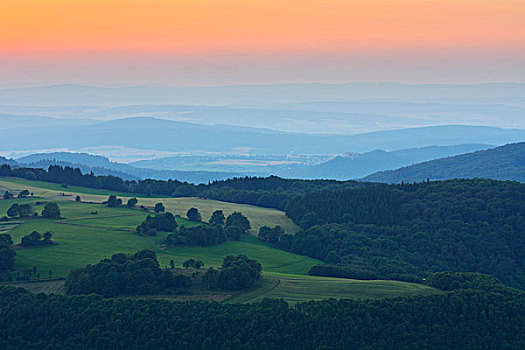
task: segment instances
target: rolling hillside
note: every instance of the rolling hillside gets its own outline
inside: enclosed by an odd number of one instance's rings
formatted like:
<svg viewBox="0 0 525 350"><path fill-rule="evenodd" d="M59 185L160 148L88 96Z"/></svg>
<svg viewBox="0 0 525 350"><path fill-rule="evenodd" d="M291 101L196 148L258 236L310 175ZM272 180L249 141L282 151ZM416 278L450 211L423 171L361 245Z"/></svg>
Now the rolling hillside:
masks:
<svg viewBox="0 0 525 350"><path fill-rule="evenodd" d="M369 181L390 183L411 182L420 182L428 179L433 180L440 180L460 178L486 178L498 180L509 180L525 182L525 142L522 142L476 152L430 161L390 171L379 172L368 176L362 180Z"/></svg>
<svg viewBox="0 0 525 350"><path fill-rule="evenodd" d="M46 219L41 217L19 218L0 223L0 233L9 233L16 244L25 235L35 230L41 232L52 231L55 245L37 248L16 248L15 275L36 267L39 274L47 277L50 270L53 277L65 277L70 270L96 262L119 252L132 253L142 249L149 249L155 252L162 267L167 267L172 259L178 267L189 258L200 258L207 267L218 267L227 254L244 254L259 261L263 268L263 279L252 289L226 296L230 302L252 302L267 298L279 298L293 302L334 298L381 298L391 296L407 296L436 294L440 291L427 286L395 281L358 281L347 279L316 277L307 275L309 269L320 262L314 259L280 250L251 235L244 235L240 241L229 241L221 245L204 247L190 246L164 247L161 242L167 233L160 233L156 236L140 236L134 233L135 228L149 213L143 209L109 208L99 202L107 198L107 192L73 187L59 191L60 185L39 186L42 183L0 178L0 191L9 190L16 193L22 189L29 189L35 197L0 200L0 216L5 215L7 209L14 203L31 204L36 211L41 211L46 200L58 203L64 218L56 219ZM181 215L189 205L198 207L206 220L212 209L224 209L225 213L238 209L248 216L256 228L262 224L274 225L279 224L286 226L287 232L293 232L295 225L279 211L215 201L208 201L186 198L184 203L178 203L177 199L159 198L138 198L138 205L151 206L154 202L162 201L170 212ZM63 290L63 281L46 279L41 282L35 281L8 283L34 292L59 293ZM174 300L191 300L210 297L195 295L166 296ZM182 218L176 218L179 225L199 225ZM73 199L78 193L82 198L82 202L77 202ZM58 195L62 191L65 195Z"/></svg>

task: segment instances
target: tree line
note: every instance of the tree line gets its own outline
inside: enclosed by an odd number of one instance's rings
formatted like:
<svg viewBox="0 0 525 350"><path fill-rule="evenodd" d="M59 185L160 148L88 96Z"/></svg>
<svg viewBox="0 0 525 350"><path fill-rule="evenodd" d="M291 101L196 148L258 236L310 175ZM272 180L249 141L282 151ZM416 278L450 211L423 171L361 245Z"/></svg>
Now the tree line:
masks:
<svg viewBox="0 0 525 350"><path fill-rule="evenodd" d="M126 299L104 299L95 295L83 296L33 295L20 288L0 287L0 348L8 350L17 349L168 349L334 349L525 349L525 298L522 292L506 290L461 289L428 296L397 298L354 300L330 300L299 303L292 306L281 300L266 300L257 303L235 304L211 302L172 302L164 300Z"/></svg>
<svg viewBox="0 0 525 350"><path fill-rule="evenodd" d="M248 204L284 210L289 200L296 195L325 190L334 190L367 186L367 184L355 181L311 180L285 179L274 176L264 177L245 177L211 182L207 184L194 185L176 180L158 180L148 179L136 181L132 180L125 180L116 176L95 176L92 172L88 174L83 174L80 169L66 166L52 165L46 170L37 168L11 168L8 164L0 165L0 176L20 177L25 179L45 181L67 185L74 185L92 188L111 190L130 193L137 193L149 196L154 195L162 195L174 197L190 197L194 196L244 204Z"/></svg>

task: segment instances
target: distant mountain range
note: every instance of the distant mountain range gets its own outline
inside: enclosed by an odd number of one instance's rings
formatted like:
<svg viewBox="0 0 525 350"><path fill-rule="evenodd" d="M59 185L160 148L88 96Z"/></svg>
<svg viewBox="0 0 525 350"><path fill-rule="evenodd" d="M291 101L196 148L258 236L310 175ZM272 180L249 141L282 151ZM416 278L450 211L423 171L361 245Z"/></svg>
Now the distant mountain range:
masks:
<svg viewBox="0 0 525 350"><path fill-rule="evenodd" d="M486 178L500 180L511 180L525 182L525 142L506 145L486 150L440 159L430 161L390 171L383 171L372 174L363 178L364 181L370 181L391 183L410 182L418 182L428 180L440 180L460 178Z"/></svg>
<svg viewBox="0 0 525 350"><path fill-rule="evenodd" d="M205 183L210 181L250 175L266 176L271 174L283 177L318 179L347 179L358 178L360 174L376 169L385 169L404 162L413 162L430 157L465 152L478 149L484 150L427 161L393 170L379 171L361 178L365 181L393 183L408 182L419 182L429 180L442 180L460 178L487 178L499 180L512 180L525 182L525 142L487 149L488 145L471 144L443 147L429 147L389 152L378 150L361 154L338 157L315 166L297 166L293 169L255 173L237 173L233 172L158 170L133 166L109 161L106 157L77 153L61 152L34 154L14 160L0 157L0 164L8 164L12 166L46 168L50 165L70 166L81 169L84 173L93 171L97 175L112 175L131 180L150 178L166 180L173 179L195 183Z"/></svg>
<svg viewBox="0 0 525 350"><path fill-rule="evenodd" d="M275 130L224 125L206 125L172 121L147 117L136 117L113 120L86 125L82 124L11 128L0 137L0 150L21 151L33 150L80 149L89 147L118 146L137 149L176 152L216 152L223 153L239 151L249 151L253 154L342 154L346 152L367 152L378 149L393 151L411 148L418 148L430 146L448 146L460 144L487 144L498 145L525 140L525 130L474 126L451 125L391 130L352 135L323 135L279 132Z"/></svg>
<svg viewBox="0 0 525 350"><path fill-rule="evenodd" d="M195 87L160 87L138 86L109 88L70 84L20 88L0 90L0 104L13 105L66 106L79 105L112 106L136 104L202 104L203 100L209 105L244 105L285 103L351 99L359 100L368 99L426 99L449 98L484 98L525 96L525 84L521 83L448 84L406 84L391 82L378 83L356 82L354 83L332 84L318 83L300 84L239 85L235 86Z"/></svg>

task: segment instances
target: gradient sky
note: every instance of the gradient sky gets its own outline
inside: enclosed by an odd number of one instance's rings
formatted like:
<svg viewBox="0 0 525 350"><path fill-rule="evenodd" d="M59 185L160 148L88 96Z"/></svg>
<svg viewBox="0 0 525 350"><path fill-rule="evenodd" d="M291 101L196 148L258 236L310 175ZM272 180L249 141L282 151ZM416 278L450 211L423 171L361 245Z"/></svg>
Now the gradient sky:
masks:
<svg viewBox="0 0 525 350"><path fill-rule="evenodd" d="M525 81L525 1L519 0L155 0L0 0L0 82L1 86L66 82L106 84L204 85L251 83L375 81L442 82Z"/></svg>

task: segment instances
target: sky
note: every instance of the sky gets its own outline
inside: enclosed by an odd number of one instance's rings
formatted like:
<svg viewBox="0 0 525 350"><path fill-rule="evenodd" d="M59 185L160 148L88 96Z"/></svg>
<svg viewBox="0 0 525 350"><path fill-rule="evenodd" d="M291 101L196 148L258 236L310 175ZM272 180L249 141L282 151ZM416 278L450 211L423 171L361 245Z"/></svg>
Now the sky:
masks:
<svg viewBox="0 0 525 350"><path fill-rule="evenodd" d="M0 0L0 87L58 83L85 83L103 85L162 85L181 86L307 82L394 81L412 83L472 83L492 81L525 81L525 0L211 0Z"/></svg>

